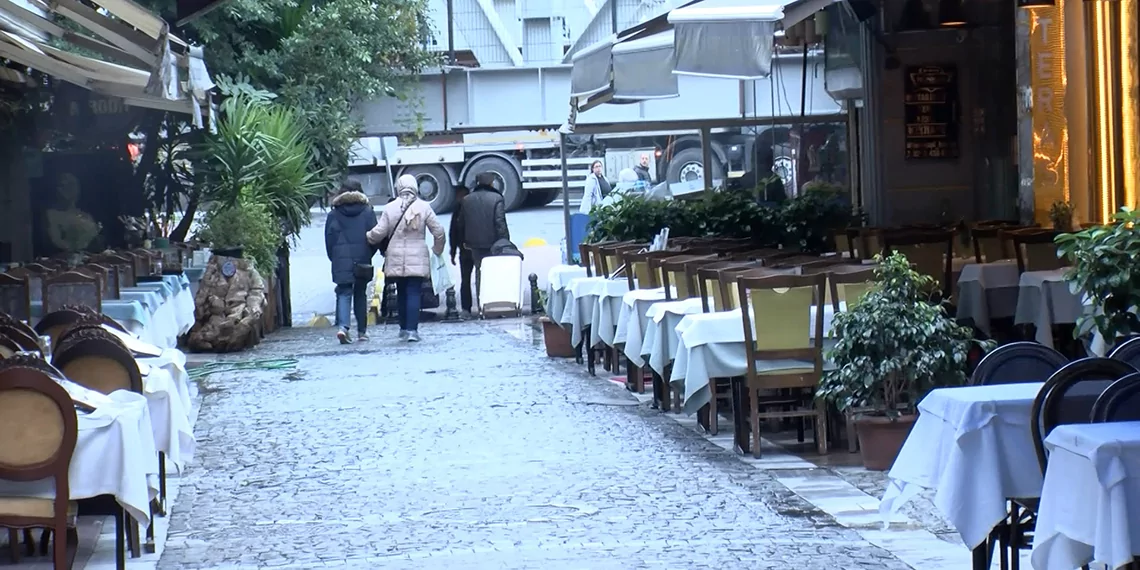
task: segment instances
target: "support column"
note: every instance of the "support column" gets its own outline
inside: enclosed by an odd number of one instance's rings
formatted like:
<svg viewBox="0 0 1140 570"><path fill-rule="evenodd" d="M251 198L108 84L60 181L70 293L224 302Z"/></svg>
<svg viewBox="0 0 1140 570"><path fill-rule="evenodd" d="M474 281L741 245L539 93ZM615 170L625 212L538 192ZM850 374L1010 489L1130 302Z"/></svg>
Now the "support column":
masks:
<svg viewBox="0 0 1140 570"><path fill-rule="evenodd" d="M704 190L709 190L713 189L713 173L714 171L712 159L711 144L711 132L709 128L705 127L700 129L700 135L702 155L702 166L704 182Z"/></svg>

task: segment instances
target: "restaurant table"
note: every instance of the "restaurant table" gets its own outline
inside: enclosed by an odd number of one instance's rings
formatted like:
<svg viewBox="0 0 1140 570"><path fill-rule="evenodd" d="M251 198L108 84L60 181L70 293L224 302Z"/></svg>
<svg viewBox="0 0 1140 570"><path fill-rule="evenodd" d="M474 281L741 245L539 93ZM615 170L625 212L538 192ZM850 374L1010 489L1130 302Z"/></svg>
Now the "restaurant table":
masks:
<svg viewBox="0 0 1140 570"><path fill-rule="evenodd" d="M174 464L179 471L191 462L195 449L195 442L193 430L190 424L190 403L183 400L183 396L174 376L166 368L147 366L147 374L143 376L143 392L146 398L152 422L154 441L157 451L164 453Z"/></svg>
<svg viewBox="0 0 1140 570"><path fill-rule="evenodd" d="M113 319L128 331L137 336L144 337L146 333L146 329L150 324L150 314L140 302L128 300L110 300L102 302L102 313ZM44 316L42 301L31 301L31 315L35 321Z"/></svg>
<svg viewBox="0 0 1140 570"><path fill-rule="evenodd" d="M69 468L70 500L76 500L108 495L113 496L132 518L145 528L150 522L150 500L157 496L157 455L147 400L143 395L120 390L108 396L115 401L113 405L102 406L92 413L78 413L78 438ZM0 496L23 496L51 498L55 495L51 478L29 482L0 481Z"/></svg>
<svg viewBox="0 0 1140 570"><path fill-rule="evenodd" d="M609 346L613 346L619 316L624 295L630 291L628 280L621 279L616 282L612 280L604 289L600 290L594 306L590 322L590 346L596 346L601 343Z"/></svg>
<svg viewBox="0 0 1140 570"><path fill-rule="evenodd" d="M991 334L990 319L1013 317L1015 324L1032 324L1036 326L1036 341L1052 348L1052 325L1074 323L1083 312L1079 297L1070 291L1068 283L1064 279L1065 269L1019 272L1015 260L1001 260L989 263L964 265L958 281L958 318L971 320L976 327L987 335Z"/></svg>
<svg viewBox="0 0 1140 570"><path fill-rule="evenodd" d="M596 305L600 295L620 294L628 291L628 285L626 279L609 279L605 277L579 277L569 282L570 296L569 308L570 312L569 324L571 325L571 343L576 346L584 340L582 334L586 327L591 325Z"/></svg>
<svg viewBox="0 0 1140 570"><path fill-rule="evenodd" d="M626 345L623 351L634 366L639 367L644 366L644 361L641 357L640 350L647 319L646 314L650 306L656 303L667 301L664 287L655 289L641 289L627 292L623 297L614 337L614 343ZM630 352L637 353L635 358Z"/></svg>
<svg viewBox="0 0 1140 570"><path fill-rule="evenodd" d="M574 265L557 265L548 271L547 304L544 308L548 317L559 324L570 324L569 303L570 299L569 283L574 279L587 276L587 268Z"/></svg>
<svg viewBox="0 0 1140 570"><path fill-rule="evenodd" d="M1044 382L945 388L933 390L919 403L917 420L888 474L888 485L880 505L884 522L906 502L923 489L935 490L934 504L940 512L958 531L967 547L972 549L984 543L993 529L1007 517L1007 499L1040 497L1043 479L1034 448L1030 424L1033 403Z"/></svg>
<svg viewBox="0 0 1140 570"><path fill-rule="evenodd" d="M1053 347L1052 325L1074 323L1085 312L1080 297L1071 291L1069 283L1064 280L1065 269L1044 271L1027 271L1019 277L1019 294L1016 307L1015 324L1034 324L1036 328L1035 340L1045 346Z"/></svg>
<svg viewBox="0 0 1140 570"><path fill-rule="evenodd" d="M655 303L647 311L647 321L640 354L649 356L648 361L650 368L662 377L666 377L666 367L674 358L679 342L675 327L686 315L701 313L702 309L702 301L699 297L684 300Z"/></svg>
<svg viewBox="0 0 1140 570"><path fill-rule="evenodd" d="M1111 422L1094 424L1061 425L1052 430L1044 442L1049 454L1037 518L1031 562L1034 570L1071 570L1090 563L1106 564L1110 568L1119 568L1140 555L1140 422Z"/></svg>
<svg viewBox="0 0 1140 570"><path fill-rule="evenodd" d="M711 378L728 378L746 375L748 366L742 312L737 310L691 314L682 318L675 328L679 341L674 357L674 364L669 381L684 397L683 412L693 414L710 401L709 383ZM833 306L826 305L824 315L824 333L830 332L834 313ZM808 316L810 334L814 335L816 308L812 307ZM763 324L752 320L753 329Z"/></svg>

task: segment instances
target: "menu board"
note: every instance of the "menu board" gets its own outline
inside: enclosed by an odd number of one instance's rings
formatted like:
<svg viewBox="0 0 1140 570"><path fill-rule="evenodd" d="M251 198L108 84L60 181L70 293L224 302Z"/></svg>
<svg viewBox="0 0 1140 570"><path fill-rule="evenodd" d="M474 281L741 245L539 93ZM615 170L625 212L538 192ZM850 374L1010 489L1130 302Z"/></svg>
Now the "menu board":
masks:
<svg viewBox="0 0 1140 570"><path fill-rule="evenodd" d="M951 159L959 157L958 125L958 78L956 65L935 65L909 66L905 69L905 159Z"/></svg>

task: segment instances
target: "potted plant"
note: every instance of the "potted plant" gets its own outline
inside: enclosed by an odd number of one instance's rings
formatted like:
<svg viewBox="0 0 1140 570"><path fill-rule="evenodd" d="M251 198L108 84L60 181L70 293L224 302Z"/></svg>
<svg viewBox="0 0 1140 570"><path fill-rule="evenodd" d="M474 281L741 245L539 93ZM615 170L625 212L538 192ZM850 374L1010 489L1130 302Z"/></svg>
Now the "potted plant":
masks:
<svg viewBox="0 0 1140 570"><path fill-rule="evenodd" d="M280 228L267 207L254 195L244 195L231 206L217 206L207 213L201 230L197 236L200 241L209 245L214 255L229 257L250 259L261 273L269 274L277 267L277 248L280 242Z"/></svg>
<svg viewBox="0 0 1140 570"><path fill-rule="evenodd" d="M1053 226L1055 230L1063 232L1071 232L1073 229L1073 208L1071 204L1063 200L1057 200L1052 203L1048 214Z"/></svg>
<svg viewBox="0 0 1140 570"><path fill-rule="evenodd" d="M570 338L570 332L548 316L544 316L540 318L543 329L543 336L546 352L548 357L557 358L566 358L575 356L575 350Z"/></svg>
<svg viewBox="0 0 1140 570"><path fill-rule="evenodd" d="M877 256L874 283L858 303L835 316L833 323L837 343L826 355L835 368L824 373L817 395L835 404L841 412L853 414L865 468L884 471L891 466L915 420L917 403L926 392L935 387L963 384L966 380L967 357L971 347L977 343L969 327L961 326L949 317L942 306L927 302L928 292L934 284L934 278L915 271L904 255L896 252L887 257Z"/></svg>
<svg viewBox="0 0 1140 570"><path fill-rule="evenodd" d="M1116 223L1102 226L1096 226L1074 233L1061 234L1056 239L1059 255L1068 256L1073 265L1064 274L1072 289L1086 296L1090 305L1096 309L1078 318L1075 335L1080 337L1095 331L1102 335L1107 345L1111 346L1116 339L1140 332L1140 322L1135 311L1140 305L1140 269L1135 260L1140 257L1140 216L1133 208L1124 208L1114 216Z"/></svg>

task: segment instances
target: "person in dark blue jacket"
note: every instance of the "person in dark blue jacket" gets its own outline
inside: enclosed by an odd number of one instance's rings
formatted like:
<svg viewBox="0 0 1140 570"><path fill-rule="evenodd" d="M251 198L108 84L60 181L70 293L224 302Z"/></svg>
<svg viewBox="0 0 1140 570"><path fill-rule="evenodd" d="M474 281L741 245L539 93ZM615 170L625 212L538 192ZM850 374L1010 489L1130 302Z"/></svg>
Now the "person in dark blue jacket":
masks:
<svg viewBox="0 0 1140 570"><path fill-rule="evenodd" d="M350 316L354 311L357 321L358 341L367 341L367 286L373 275L372 262L376 250L367 240L366 235L377 223L377 217L359 182L347 179L341 186L341 193L333 199L331 211L326 219L325 232L326 252L331 263L332 277L335 284L337 338L343 345L352 342L349 336Z"/></svg>

